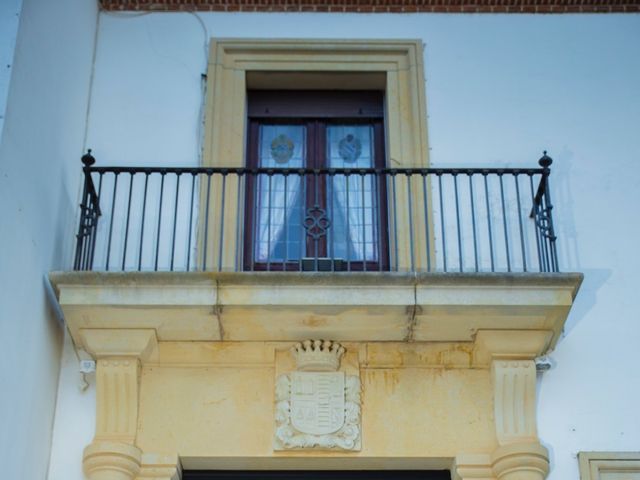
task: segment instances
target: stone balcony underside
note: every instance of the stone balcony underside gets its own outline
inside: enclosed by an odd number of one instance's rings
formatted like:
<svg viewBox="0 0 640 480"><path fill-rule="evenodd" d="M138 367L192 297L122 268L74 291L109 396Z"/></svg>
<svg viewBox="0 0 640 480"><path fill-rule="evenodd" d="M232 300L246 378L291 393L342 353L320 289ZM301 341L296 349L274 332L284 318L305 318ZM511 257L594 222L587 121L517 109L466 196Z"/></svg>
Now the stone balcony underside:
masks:
<svg viewBox="0 0 640 480"><path fill-rule="evenodd" d="M527 274L301 273L120 273L66 272L50 274L71 333L78 346L82 345L81 329L155 329L158 341L297 341L312 337L355 342L397 341L436 342L472 342L480 330L537 331L536 354L542 354L556 343L582 279L581 273Z"/></svg>

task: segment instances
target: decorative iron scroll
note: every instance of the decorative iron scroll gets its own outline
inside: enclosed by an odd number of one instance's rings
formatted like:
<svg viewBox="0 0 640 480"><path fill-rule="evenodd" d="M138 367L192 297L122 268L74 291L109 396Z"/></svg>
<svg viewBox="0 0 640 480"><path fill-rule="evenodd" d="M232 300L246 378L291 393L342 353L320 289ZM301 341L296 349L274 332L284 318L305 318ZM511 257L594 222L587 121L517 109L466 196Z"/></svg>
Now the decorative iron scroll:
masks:
<svg viewBox="0 0 640 480"><path fill-rule="evenodd" d="M319 240L323 236L327 235L327 229L331 227L331 222L327 216L325 210L316 206L307 210L307 214L304 220L304 227L308 236L315 240Z"/></svg>
<svg viewBox="0 0 640 480"><path fill-rule="evenodd" d="M554 234L552 226L551 215L552 207L541 207L535 204L534 208L535 222L542 236L552 241L556 241L556 237Z"/></svg>

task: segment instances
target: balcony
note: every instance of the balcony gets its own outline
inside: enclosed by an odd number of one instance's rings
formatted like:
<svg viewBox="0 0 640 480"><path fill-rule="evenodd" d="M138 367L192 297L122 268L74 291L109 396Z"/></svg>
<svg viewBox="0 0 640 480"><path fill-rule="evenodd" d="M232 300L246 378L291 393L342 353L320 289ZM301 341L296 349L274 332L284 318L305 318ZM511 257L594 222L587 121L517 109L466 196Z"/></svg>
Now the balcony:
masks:
<svg viewBox="0 0 640 480"><path fill-rule="evenodd" d="M250 340L273 341L300 340L310 336L355 341L425 341L470 342L480 330L522 330L537 334L537 351L542 352L555 345L582 278L579 274L559 273L549 182L551 159L544 154L537 168L288 169L100 167L89 154L83 157L85 181L73 272L51 274L73 335L79 339L84 328L155 328L159 340Z"/></svg>
<svg viewBox="0 0 640 480"><path fill-rule="evenodd" d="M74 269L100 271L215 271L311 271L476 272L559 272L549 187L550 157L540 159L540 169L504 168L326 169L169 168L93 167L91 156L85 156L85 182Z"/></svg>

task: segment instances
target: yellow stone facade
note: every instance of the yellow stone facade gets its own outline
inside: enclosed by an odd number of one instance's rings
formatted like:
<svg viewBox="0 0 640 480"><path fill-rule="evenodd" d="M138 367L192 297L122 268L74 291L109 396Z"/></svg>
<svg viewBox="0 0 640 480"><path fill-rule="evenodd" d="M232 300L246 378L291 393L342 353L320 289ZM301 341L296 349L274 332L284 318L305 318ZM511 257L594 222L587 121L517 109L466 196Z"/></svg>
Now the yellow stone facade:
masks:
<svg viewBox="0 0 640 480"><path fill-rule="evenodd" d="M440 304L437 315L427 319L424 305L401 305L397 295L405 288L419 289L415 281L379 276L370 281L379 283L376 306L370 306L371 296L359 294L375 274L349 276L308 274L306 286L299 275L280 274L276 284L271 276L236 274L234 279L227 274L167 274L159 281L156 274L63 273L51 275L76 345L97 359L97 419L95 439L85 450L84 469L89 480L179 479L182 469L450 469L455 479L543 480L549 469L548 453L537 436L535 415L536 373L534 359L553 346L581 279L579 275L562 274L481 280L478 276L457 277L455 284L433 276L422 280L432 306ZM290 346L304 338L329 338L340 341L346 350L340 369L361 379L362 447L359 451L303 450L276 451L273 446L275 381L279 375L296 369ZM262 314L277 323L277 312L286 311L285 305L296 309L299 322L290 329L273 328L270 332L252 320ZM425 333L432 328L443 341L420 341L396 338L420 318ZM251 306L251 313L243 323L224 289L243 291L243 304ZM351 302L333 303L331 296L321 293L337 281ZM459 325L465 308L482 312L466 329ZM244 331L242 342L229 337L226 324ZM395 328L379 329L375 318L386 315ZM280 295L264 296L265 282ZM354 311L361 313L353 325L348 314ZM502 299L487 306L489 298Z"/></svg>

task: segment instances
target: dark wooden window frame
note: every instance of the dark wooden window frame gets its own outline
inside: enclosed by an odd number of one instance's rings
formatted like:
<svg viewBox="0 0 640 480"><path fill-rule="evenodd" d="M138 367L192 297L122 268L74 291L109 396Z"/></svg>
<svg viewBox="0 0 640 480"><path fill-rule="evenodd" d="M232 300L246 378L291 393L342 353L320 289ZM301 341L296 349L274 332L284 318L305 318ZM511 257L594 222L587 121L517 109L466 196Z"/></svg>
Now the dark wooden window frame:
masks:
<svg viewBox="0 0 640 480"><path fill-rule="evenodd" d="M304 125L306 129L307 168L317 169L326 167L326 128L332 124L373 125L375 169L385 168L384 125L383 121L382 92L271 91L249 92L247 159L247 168L257 168L259 164L259 129L261 125ZM290 271L305 270L298 262L286 262L260 263L254 261L255 243L255 203L256 177L249 175L246 181L246 189L244 251L244 270ZM327 270L372 271L389 270L389 246L388 231L387 190L384 177L378 174L375 179L377 185L379 211L378 216L379 240L378 262L350 260L337 268L334 262ZM306 208L314 202L317 188L320 204L327 209L327 175L319 175L315 178L306 178ZM326 258L328 253L327 236L318 243L317 258ZM314 240L306 236L305 255L315 257L315 247Z"/></svg>

